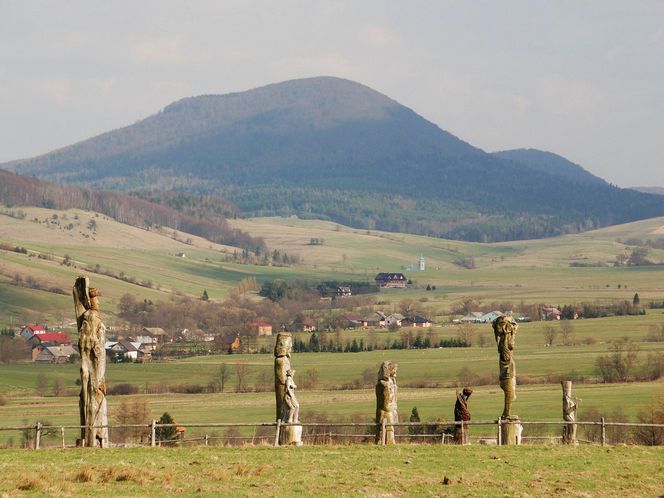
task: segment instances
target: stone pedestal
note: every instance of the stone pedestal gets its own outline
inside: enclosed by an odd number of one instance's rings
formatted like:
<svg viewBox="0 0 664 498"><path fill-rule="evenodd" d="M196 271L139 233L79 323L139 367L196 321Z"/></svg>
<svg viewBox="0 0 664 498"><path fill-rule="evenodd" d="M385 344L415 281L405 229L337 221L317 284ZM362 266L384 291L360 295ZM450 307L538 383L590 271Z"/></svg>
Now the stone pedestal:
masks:
<svg viewBox="0 0 664 498"><path fill-rule="evenodd" d="M519 422L519 418L515 414L508 417L501 417L501 445L519 445L521 442L521 434L523 426Z"/></svg>
<svg viewBox="0 0 664 498"><path fill-rule="evenodd" d="M297 425L295 426L289 426L283 428L282 436L282 440L280 444L287 445L302 446L302 426Z"/></svg>

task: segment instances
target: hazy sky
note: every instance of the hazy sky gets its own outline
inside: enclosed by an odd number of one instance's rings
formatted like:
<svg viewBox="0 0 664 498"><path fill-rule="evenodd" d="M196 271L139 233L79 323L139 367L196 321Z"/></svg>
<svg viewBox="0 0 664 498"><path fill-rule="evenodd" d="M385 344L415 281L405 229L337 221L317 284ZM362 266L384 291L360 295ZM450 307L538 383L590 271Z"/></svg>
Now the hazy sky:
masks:
<svg viewBox="0 0 664 498"><path fill-rule="evenodd" d="M62 1L0 0L0 162L37 155L140 120L178 99L192 95L235 92L294 78L327 75L349 78L380 91L466 141L487 151L529 147L553 151L620 186L664 185L664 1L619 0L571 1L445 1L441 0L375 1L274 0L154 1Z"/></svg>

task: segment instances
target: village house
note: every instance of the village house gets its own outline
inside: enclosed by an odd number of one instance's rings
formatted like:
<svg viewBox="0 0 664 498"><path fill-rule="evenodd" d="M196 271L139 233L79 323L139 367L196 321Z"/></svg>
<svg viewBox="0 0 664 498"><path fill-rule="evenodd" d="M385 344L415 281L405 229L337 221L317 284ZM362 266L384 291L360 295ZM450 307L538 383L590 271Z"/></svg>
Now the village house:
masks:
<svg viewBox="0 0 664 498"><path fill-rule="evenodd" d="M249 330L257 334L257 336L271 336L272 334L273 328L271 324L264 321L256 321L248 324Z"/></svg>
<svg viewBox="0 0 664 498"><path fill-rule="evenodd" d="M143 344L146 350L155 351L160 345L171 342L171 338L162 328L152 327L144 327L135 338L135 341Z"/></svg>
<svg viewBox="0 0 664 498"><path fill-rule="evenodd" d="M352 296L352 292L351 287L345 286L341 286L337 288L336 292L336 296L339 297L348 297Z"/></svg>
<svg viewBox="0 0 664 498"><path fill-rule="evenodd" d="M190 330L185 328L179 334L182 340L186 342L214 342L215 338L214 334L208 333L200 329Z"/></svg>
<svg viewBox="0 0 664 498"><path fill-rule="evenodd" d="M302 331L305 332L315 332L317 329L316 323L314 319L310 317L306 316L302 319Z"/></svg>
<svg viewBox="0 0 664 498"><path fill-rule="evenodd" d="M477 312L472 312L455 322L458 323L473 323L477 324L482 323L492 323L497 317L505 315L502 311L495 310L487 313Z"/></svg>
<svg viewBox="0 0 664 498"><path fill-rule="evenodd" d="M364 323L365 323L365 327L386 327L386 317L384 313L378 311L370 314L363 319Z"/></svg>
<svg viewBox="0 0 664 498"><path fill-rule="evenodd" d="M406 327L427 328L432 326L431 322L427 319L423 317L418 315L408 316L402 320L402 326Z"/></svg>
<svg viewBox="0 0 664 498"><path fill-rule="evenodd" d="M43 334L47 332L43 326L35 325L28 325L22 329L20 333L21 337L27 341L34 335Z"/></svg>
<svg viewBox="0 0 664 498"><path fill-rule="evenodd" d="M391 288L406 288L408 280L402 273L390 273L382 272L377 274L375 278L375 282L378 287Z"/></svg>
<svg viewBox="0 0 664 498"><path fill-rule="evenodd" d="M479 319L484 315L482 312L478 312L474 311L476 312L471 312L466 315L460 319L461 322L468 323L479 323Z"/></svg>
<svg viewBox="0 0 664 498"><path fill-rule="evenodd" d="M61 332L46 332L33 335L27 342L32 348L59 345L71 345L72 341L70 337L66 334Z"/></svg>
<svg viewBox="0 0 664 498"><path fill-rule="evenodd" d="M475 323L491 323L497 318L505 315L501 312L496 310L487 313L478 318L477 322Z"/></svg>
<svg viewBox="0 0 664 498"><path fill-rule="evenodd" d="M356 314L350 313L352 314L346 314L343 318L345 328L351 328L366 327L367 323L362 315Z"/></svg>
<svg viewBox="0 0 664 498"><path fill-rule="evenodd" d="M32 352L39 351L37 355L32 357L35 363L46 364L59 364L68 363L73 358L78 358L79 354L77 350L70 345L61 345L57 346L51 346L37 347Z"/></svg>
<svg viewBox="0 0 664 498"><path fill-rule="evenodd" d="M561 320L562 312L558 309L554 307L550 307L542 306L540 309L540 315L543 320Z"/></svg>
<svg viewBox="0 0 664 498"><path fill-rule="evenodd" d="M394 313L392 314L391 314L385 318L385 323L388 328L391 327L395 326L397 327L401 327L403 319L405 318L402 314L398 313Z"/></svg>
<svg viewBox="0 0 664 498"><path fill-rule="evenodd" d="M151 357L151 350L145 350L142 343L122 339L118 341L108 341L105 343L105 347L107 355L111 361L121 361L125 360L134 361L148 361Z"/></svg>

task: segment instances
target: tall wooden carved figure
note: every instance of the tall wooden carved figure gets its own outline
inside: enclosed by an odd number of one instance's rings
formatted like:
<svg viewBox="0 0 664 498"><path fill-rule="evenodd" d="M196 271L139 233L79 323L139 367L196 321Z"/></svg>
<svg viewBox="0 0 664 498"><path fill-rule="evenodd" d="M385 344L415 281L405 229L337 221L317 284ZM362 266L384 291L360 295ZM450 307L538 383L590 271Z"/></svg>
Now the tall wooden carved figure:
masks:
<svg viewBox="0 0 664 498"><path fill-rule="evenodd" d="M573 422L563 426L562 439L563 444L577 444L576 434L577 430L577 424L574 423L576 418L575 414L577 406L572 395L572 381L561 381L562 389L563 390L562 405L563 419L568 422Z"/></svg>
<svg viewBox="0 0 664 498"><path fill-rule="evenodd" d="M518 326L512 317L500 316L494 320L492 324L499 354L499 376L500 386L504 393L504 409L500 420L505 423L501 426L501 443L505 445L513 445L520 444L522 426L519 422L518 416L512 414L512 404L516 397L516 370L513 352L515 345L515 337Z"/></svg>
<svg viewBox="0 0 664 498"><path fill-rule="evenodd" d="M397 364L391 361L383 361L378 372L377 381L375 388L376 396L376 422L378 426L376 437L376 443L390 445L395 444L395 434L394 423L398 423L397 394L397 385L396 381L397 369ZM383 426L386 430L383 432Z"/></svg>
<svg viewBox="0 0 664 498"><path fill-rule="evenodd" d="M82 276L76 279L73 289L73 295L79 335L79 349L81 360L81 387L79 403L80 415L80 424L85 427L81 429L81 438L85 447L108 447L107 411L105 374L106 361L105 352L105 328L99 312L99 300L100 292L95 288L89 286L89 278Z"/></svg>
<svg viewBox="0 0 664 498"><path fill-rule="evenodd" d="M290 359L292 348L292 338L291 334L285 333L279 333L277 336L274 353L275 358L274 363L275 385L276 418L287 424L299 423L299 403L296 398L295 393L296 386L293 379L294 372L291 368ZM284 445L288 444L298 446L302 445L302 425L292 425L286 427L280 434L280 438L279 443Z"/></svg>

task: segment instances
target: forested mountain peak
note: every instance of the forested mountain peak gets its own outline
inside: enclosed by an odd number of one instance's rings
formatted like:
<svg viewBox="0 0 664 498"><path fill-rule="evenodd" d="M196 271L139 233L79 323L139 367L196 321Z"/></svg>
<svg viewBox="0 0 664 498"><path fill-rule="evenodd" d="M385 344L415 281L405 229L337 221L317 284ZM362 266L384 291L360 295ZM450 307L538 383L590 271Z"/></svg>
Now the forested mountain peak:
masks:
<svg viewBox="0 0 664 498"><path fill-rule="evenodd" d="M582 167L557 154L551 152L534 149L515 149L495 152L494 151L493 155L514 161L524 165L533 170L579 182L583 182L606 185L606 181L594 175L586 170Z"/></svg>
<svg viewBox="0 0 664 498"><path fill-rule="evenodd" d="M332 77L318 77L282 82L238 93L184 98L137 123L33 159L16 161L9 165L15 171L67 183L155 194L171 190L199 195L223 195L248 216L283 215L334 220L352 226L487 241L545 237L664 214L664 198L614 187L558 155L529 149L488 154L449 133L399 103L359 83Z"/></svg>

